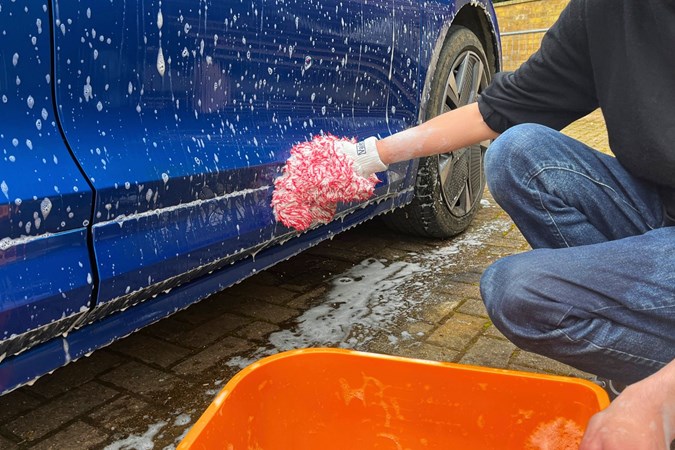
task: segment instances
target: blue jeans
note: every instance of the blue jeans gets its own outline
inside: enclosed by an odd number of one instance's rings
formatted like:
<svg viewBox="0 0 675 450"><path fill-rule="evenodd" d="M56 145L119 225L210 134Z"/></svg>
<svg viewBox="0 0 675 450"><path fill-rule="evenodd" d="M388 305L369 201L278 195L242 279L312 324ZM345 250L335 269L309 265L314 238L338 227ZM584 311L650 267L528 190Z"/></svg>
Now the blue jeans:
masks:
<svg viewBox="0 0 675 450"><path fill-rule="evenodd" d="M653 373L675 358L675 227L665 227L661 200L656 187L630 175L615 158L596 151L556 131L543 126L527 124L511 128L492 143L486 155L485 163L488 186L497 203L508 213L534 250L501 259L488 268L481 279L481 293L492 321L501 332L522 349L547 356L587 372L626 383L635 382Z"/></svg>

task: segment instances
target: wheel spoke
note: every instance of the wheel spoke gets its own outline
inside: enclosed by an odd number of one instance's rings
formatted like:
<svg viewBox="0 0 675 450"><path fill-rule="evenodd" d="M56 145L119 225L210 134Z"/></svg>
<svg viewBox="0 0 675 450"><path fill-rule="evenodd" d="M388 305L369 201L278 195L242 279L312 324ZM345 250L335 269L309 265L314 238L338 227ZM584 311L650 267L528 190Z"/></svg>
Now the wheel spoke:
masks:
<svg viewBox="0 0 675 450"><path fill-rule="evenodd" d="M451 71L450 75L448 78L445 91L445 99L444 112L452 109L456 109L460 104L460 100L458 94L457 81L453 72Z"/></svg>
<svg viewBox="0 0 675 450"><path fill-rule="evenodd" d="M467 103L471 103L477 100L478 94L485 75L485 69L484 65L480 59L475 57L474 61L473 74L472 84L469 95L469 98L466 99Z"/></svg>
<svg viewBox="0 0 675 450"><path fill-rule="evenodd" d="M458 95L461 103L463 105L467 104L471 96L471 91L473 88L474 82L473 78L475 59L471 57L471 53L467 53L464 57L459 67L457 79L458 78L459 91Z"/></svg>
<svg viewBox="0 0 675 450"><path fill-rule="evenodd" d="M468 197L467 192L467 184L463 184L461 191L455 192L453 198L448 199L449 206L451 210L454 215L460 217L467 213L469 209L466 205L471 201L467 201Z"/></svg>
<svg viewBox="0 0 675 450"><path fill-rule="evenodd" d="M445 154L439 156L439 175L442 185L445 185L452 173L452 168L454 159L451 154Z"/></svg>
<svg viewBox="0 0 675 450"><path fill-rule="evenodd" d="M468 179L463 192L463 201L459 202L461 206L462 212L464 215L469 211L473 205L474 199L475 197L472 192L469 181Z"/></svg>

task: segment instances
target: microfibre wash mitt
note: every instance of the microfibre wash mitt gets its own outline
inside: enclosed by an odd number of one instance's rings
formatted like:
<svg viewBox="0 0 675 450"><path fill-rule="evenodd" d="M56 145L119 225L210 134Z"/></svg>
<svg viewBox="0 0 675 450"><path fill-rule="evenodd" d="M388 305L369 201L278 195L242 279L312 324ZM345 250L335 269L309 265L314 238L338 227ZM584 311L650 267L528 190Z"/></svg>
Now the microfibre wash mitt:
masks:
<svg viewBox="0 0 675 450"><path fill-rule="evenodd" d="M364 201L373 195L375 185L379 181L376 175L361 176L356 172L354 160L343 151L342 147L345 143L356 144L354 139L340 138L327 134L315 136L312 140L299 143L293 146L281 176L275 180L271 205L276 219L288 227L301 231L305 230L316 224L330 222L334 216L339 202Z"/></svg>

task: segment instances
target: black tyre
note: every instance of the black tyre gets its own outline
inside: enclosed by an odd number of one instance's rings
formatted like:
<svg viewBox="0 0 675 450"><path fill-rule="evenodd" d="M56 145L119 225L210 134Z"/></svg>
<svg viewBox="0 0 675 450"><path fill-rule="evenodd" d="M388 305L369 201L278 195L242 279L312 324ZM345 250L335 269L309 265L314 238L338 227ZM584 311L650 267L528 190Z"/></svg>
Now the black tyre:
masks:
<svg viewBox="0 0 675 450"><path fill-rule="evenodd" d="M483 160L489 141L452 152L420 159L416 182L414 199L411 203L384 216L384 221L396 231L434 238L447 238L459 234L468 227L478 208L485 184ZM449 31L444 44L431 82L425 120L475 101L478 95L488 84L494 71L489 65L481 42L473 32L463 26L453 26Z"/></svg>

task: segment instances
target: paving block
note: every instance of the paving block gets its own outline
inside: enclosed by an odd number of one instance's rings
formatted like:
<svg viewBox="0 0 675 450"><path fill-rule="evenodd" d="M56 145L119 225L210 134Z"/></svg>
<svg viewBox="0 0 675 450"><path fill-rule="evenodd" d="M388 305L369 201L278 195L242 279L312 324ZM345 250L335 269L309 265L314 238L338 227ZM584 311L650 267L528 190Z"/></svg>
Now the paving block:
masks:
<svg viewBox="0 0 675 450"><path fill-rule="evenodd" d="M335 259L325 258L319 258L316 263L312 268L312 270L316 269L317 270L325 271L329 273L337 275L347 271L354 267L354 263ZM304 272L309 271L311 268L306 268Z"/></svg>
<svg viewBox="0 0 675 450"><path fill-rule="evenodd" d="M294 309L265 302L259 300L247 299L232 305L232 311L260 320L278 324L286 321L298 315L299 311Z"/></svg>
<svg viewBox="0 0 675 450"><path fill-rule="evenodd" d="M109 401L116 396L119 392L95 382L89 382L32 410L26 414L5 425L7 430L26 441L33 441L40 438L48 433L58 429L62 425L74 420L81 415L104 403Z"/></svg>
<svg viewBox="0 0 675 450"><path fill-rule="evenodd" d="M0 450L17 450L19 449L18 445L4 438L4 437L0 436Z"/></svg>
<svg viewBox="0 0 675 450"><path fill-rule="evenodd" d="M459 361L461 363L488 367L501 368L506 368L512 355L516 349L515 345L508 341L489 337L480 337L473 345L472 344Z"/></svg>
<svg viewBox="0 0 675 450"><path fill-rule="evenodd" d="M437 241L406 235L398 235L397 237L393 237L391 242L389 243L388 248L399 250L415 254L424 253L433 250Z"/></svg>
<svg viewBox="0 0 675 450"><path fill-rule="evenodd" d="M128 356L136 358L146 363L155 364L166 368L187 355L190 350L165 341L150 336L139 334L134 334L115 343L109 347L109 350L122 353Z"/></svg>
<svg viewBox="0 0 675 450"><path fill-rule="evenodd" d="M253 319L236 314L225 313L217 317L198 325L191 329L184 332L177 332L172 335L168 339L184 346L196 349L201 349L221 339L235 330L251 323Z"/></svg>
<svg viewBox="0 0 675 450"><path fill-rule="evenodd" d="M335 272L327 269L321 269L314 268L307 270L302 273L291 278L287 278L285 282L280 286L286 289L296 292L305 292L309 289L325 284L335 276Z"/></svg>
<svg viewBox="0 0 675 450"><path fill-rule="evenodd" d="M193 328L196 325L180 319L185 311L181 311L173 315L163 319L149 326L144 328L139 331L140 334L150 335L165 340L172 341L176 336Z"/></svg>
<svg viewBox="0 0 675 450"><path fill-rule="evenodd" d="M52 375L40 378L33 386L25 388L28 391L49 398L62 394L90 381L100 374L116 366L120 365L123 361L120 357L106 350L93 353L91 356L82 358L56 370Z"/></svg>
<svg viewBox="0 0 675 450"><path fill-rule="evenodd" d="M174 372L182 375L189 376L201 373L213 367L234 355L251 349L254 345L249 341L234 337L226 337L226 338L208 347L202 351L182 362L173 368Z"/></svg>
<svg viewBox="0 0 675 450"><path fill-rule="evenodd" d="M228 290L228 295L233 296L239 299L246 298L261 300L278 305L283 305L297 295L297 293L275 286L267 286L256 283L254 279L250 279L238 285L233 286L231 290Z"/></svg>
<svg viewBox="0 0 675 450"><path fill-rule="evenodd" d="M505 251L508 255L510 251L511 252L519 252L523 247L524 243L522 239L515 240L509 237L502 235L497 236L492 236L486 239L484 242L486 248L489 249L495 248L500 251Z"/></svg>
<svg viewBox="0 0 675 450"><path fill-rule="evenodd" d="M411 322L405 325L404 326L408 334L413 338L417 340L424 340L431 333L434 328L434 325L424 322L414 321L416 322Z"/></svg>
<svg viewBox="0 0 675 450"><path fill-rule="evenodd" d="M266 337L271 333L280 329L278 325L272 324L265 322L260 321L256 321L245 326L237 331L236 333L238 336L248 340L253 340L257 341L262 340Z"/></svg>
<svg viewBox="0 0 675 450"><path fill-rule="evenodd" d="M128 391L143 395L154 396L160 395L171 390L178 384L184 381L168 372L158 370L145 364L134 361L131 361L121 366L116 368L98 378L101 380L119 387Z"/></svg>
<svg viewBox="0 0 675 450"><path fill-rule="evenodd" d="M485 257L496 260L508 256L518 253L520 252L518 251L504 247L498 246L489 246L484 248L482 255Z"/></svg>
<svg viewBox="0 0 675 450"><path fill-rule="evenodd" d="M179 314L174 316L177 320L184 321L194 325L202 323L211 319L215 316L225 313L230 312L233 304L243 300L241 300L235 296L229 295L229 289L215 294L191 306L184 310Z"/></svg>
<svg viewBox="0 0 675 450"><path fill-rule="evenodd" d="M428 360L432 361L449 362L453 362L457 360L460 354L458 351L427 343L420 343L417 345L398 349L394 354L403 357Z"/></svg>
<svg viewBox="0 0 675 450"><path fill-rule="evenodd" d="M292 308L300 310L305 310L310 308L315 301L319 298L319 302L323 302L323 298L324 294L328 291L328 286L322 285L296 297L292 300L287 303L286 306Z"/></svg>
<svg viewBox="0 0 675 450"><path fill-rule="evenodd" d="M461 299L448 298L447 295L432 295L432 299L439 299L432 304L431 302L426 304L420 314L421 319L430 323L441 323L445 317L454 312L454 311L461 303ZM447 300L441 300L445 298Z"/></svg>
<svg viewBox="0 0 675 450"><path fill-rule="evenodd" d="M269 270L265 270L257 273L249 279L256 284L260 285L273 286L277 286L281 281L280 276Z"/></svg>
<svg viewBox="0 0 675 450"><path fill-rule="evenodd" d="M36 408L40 405L41 401L34 397L25 393L28 391L24 390L16 390L1 397L0 398L0 423L3 423L14 417L19 415L26 411Z"/></svg>
<svg viewBox="0 0 675 450"><path fill-rule="evenodd" d="M443 282L446 284L454 284L463 283L478 286L480 279L482 275L482 270L480 271L473 271L457 272L443 275Z"/></svg>
<svg viewBox="0 0 675 450"><path fill-rule="evenodd" d="M442 293L444 297L450 295L455 298L462 299L468 298L479 299L481 298L479 285L475 283L465 284L467 283L445 282L441 282L433 291L437 297Z"/></svg>
<svg viewBox="0 0 675 450"><path fill-rule="evenodd" d="M492 324L485 330L484 335L497 338L506 339L508 339Z"/></svg>
<svg viewBox="0 0 675 450"><path fill-rule="evenodd" d="M156 405L152 405L136 397L126 394L95 409L87 415L91 420L110 431L116 431L134 422L136 417L141 417L147 415L153 415L150 413L156 413L158 409Z"/></svg>
<svg viewBox="0 0 675 450"><path fill-rule="evenodd" d="M60 450L73 449L83 450L100 448L101 444L107 440L108 435L101 430L80 421L77 421L50 437L30 448L33 450L49 450L58 449Z"/></svg>
<svg viewBox="0 0 675 450"><path fill-rule="evenodd" d="M266 270L272 272L279 277L280 283L284 283L285 281L313 268L322 261L326 259L320 256L313 255L307 252L304 252L294 256L290 259L279 263Z"/></svg>
<svg viewBox="0 0 675 450"><path fill-rule="evenodd" d="M380 230L372 230L372 232L360 233L353 238L344 241L347 245L344 247L355 253L364 257L368 257L379 253L390 245L392 238L395 239L395 235L391 235L387 233L377 232ZM372 229L372 223L366 223L363 230L370 228Z"/></svg>
<svg viewBox="0 0 675 450"><path fill-rule="evenodd" d="M427 339L427 343L459 351L464 350L468 344L478 336L483 330L488 321L482 318L459 313L454 313L448 320L435 330L433 334Z"/></svg>
<svg viewBox="0 0 675 450"><path fill-rule="evenodd" d="M369 252L359 251L355 251L354 249L346 248L336 245L337 241L328 241L306 251L311 255L340 260L353 263L358 263L369 256Z"/></svg>
<svg viewBox="0 0 675 450"><path fill-rule="evenodd" d="M526 244L526 242L524 237L518 228L514 225L513 224L509 231L505 233L503 237L506 239L510 239L511 240Z"/></svg>
<svg viewBox="0 0 675 450"><path fill-rule="evenodd" d="M487 318L488 316L485 306L484 301L471 298L463 302L457 309L457 311L465 314Z"/></svg>

